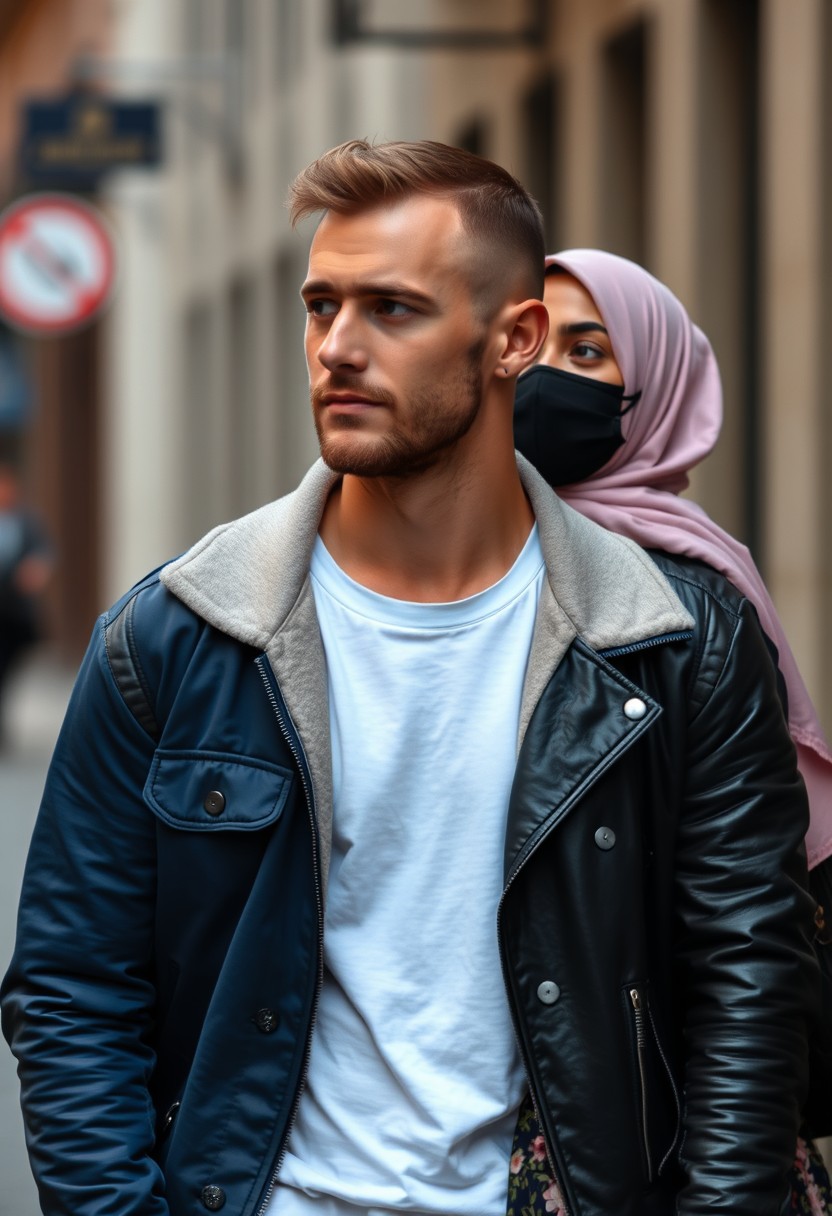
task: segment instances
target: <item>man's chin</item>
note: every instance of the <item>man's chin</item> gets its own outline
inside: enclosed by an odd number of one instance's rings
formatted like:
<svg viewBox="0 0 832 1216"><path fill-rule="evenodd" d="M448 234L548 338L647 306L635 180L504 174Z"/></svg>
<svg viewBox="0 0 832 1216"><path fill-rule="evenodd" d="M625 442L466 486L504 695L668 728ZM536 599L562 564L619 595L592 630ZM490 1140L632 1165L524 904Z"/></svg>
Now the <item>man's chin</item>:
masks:
<svg viewBox="0 0 832 1216"><path fill-rule="evenodd" d="M379 478L383 477L404 478L423 471L432 463L431 459L412 452L406 452L372 444L349 443L327 437L320 442L322 460L331 470L339 474L367 478Z"/></svg>
<svg viewBox="0 0 832 1216"><path fill-rule="evenodd" d="M398 465L391 462L374 460L367 458L362 459L348 456L342 453L332 454L322 451L322 458L325 464L335 473L363 478L379 478L387 476L393 477L406 475L405 471L400 469Z"/></svg>

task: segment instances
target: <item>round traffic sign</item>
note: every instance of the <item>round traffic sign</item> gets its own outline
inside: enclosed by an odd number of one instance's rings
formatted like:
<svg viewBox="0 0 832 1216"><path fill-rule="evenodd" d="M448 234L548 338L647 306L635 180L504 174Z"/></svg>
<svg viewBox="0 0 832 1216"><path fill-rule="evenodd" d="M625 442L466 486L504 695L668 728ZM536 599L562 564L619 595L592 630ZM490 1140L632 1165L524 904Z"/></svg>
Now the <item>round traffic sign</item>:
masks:
<svg viewBox="0 0 832 1216"><path fill-rule="evenodd" d="M58 334L70 332L90 322L99 314L110 298L115 276L115 248L109 226L97 210L74 196L56 193L38 193L21 198L0 214L0 317L13 328L32 334Z"/></svg>

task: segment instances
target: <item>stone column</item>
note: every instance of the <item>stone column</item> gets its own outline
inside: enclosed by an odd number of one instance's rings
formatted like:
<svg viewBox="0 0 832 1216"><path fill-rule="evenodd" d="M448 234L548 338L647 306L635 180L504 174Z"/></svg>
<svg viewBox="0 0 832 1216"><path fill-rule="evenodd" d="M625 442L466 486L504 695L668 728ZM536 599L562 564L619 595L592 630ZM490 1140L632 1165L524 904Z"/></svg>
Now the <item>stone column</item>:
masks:
<svg viewBox="0 0 832 1216"><path fill-rule="evenodd" d="M829 623L823 619L821 574L828 561L823 479L830 475L823 462L821 444L826 385L822 381L822 351L828 340L828 318L823 316L821 248L823 224L829 221L822 213L823 157L822 130L829 117L823 111L822 9L826 0L764 0L761 12L762 53L763 195L764 208L762 388L765 426L764 510L768 583L809 689L821 709L820 660ZM827 692L825 708L829 717L832 700Z"/></svg>

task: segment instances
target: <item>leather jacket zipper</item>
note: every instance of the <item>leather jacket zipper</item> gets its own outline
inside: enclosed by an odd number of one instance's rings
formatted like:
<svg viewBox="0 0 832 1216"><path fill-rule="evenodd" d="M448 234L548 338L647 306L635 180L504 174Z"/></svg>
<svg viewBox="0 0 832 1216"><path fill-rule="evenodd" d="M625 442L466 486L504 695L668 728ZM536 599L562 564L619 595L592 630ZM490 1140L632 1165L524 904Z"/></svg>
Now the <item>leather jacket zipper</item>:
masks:
<svg viewBox="0 0 832 1216"><path fill-rule="evenodd" d="M313 1032L317 1014L323 978L323 904L320 875L317 822L314 809L314 801L307 776L308 766L297 732L287 726L288 713L278 700L272 677L267 669L265 655L257 658L256 663L281 732L289 748L297 767L305 797L310 822L318 927L318 972L300 1074L290 1114L268 1187L257 1210L257 1216L263 1216L271 1200L296 1118L308 1068Z"/></svg>
<svg viewBox="0 0 832 1216"><path fill-rule="evenodd" d="M648 1001L647 1010L654 1041L659 1053L674 1100L676 1111L676 1130L672 1141L658 1167L657 1174L660 1176L674 1152L681 1128L681 1104L675 1080L659 1035L652 1011Z"/></svg>
<svg viewBox="0 0 832 1216"><path fill-rule="evenodd" d="M641 1125L642 1139L645 1156L648 1182L652 1182L652 1169L649 1146L646 1071L646 1039L645 1012L641 995L638 989L633 987L629 992L634 1015L636 1038L636 1048L639 1077L641 1106Z"/></svg>
<svg viewBox="0 0 832 1216"><path fill-rule="evenodd" d="M693 636L692 631L686 630L668 633L649 638L636 642L603 650L599 652L602 658L609 659L623 656L659 646L667 643L690 640Z"/></svg>

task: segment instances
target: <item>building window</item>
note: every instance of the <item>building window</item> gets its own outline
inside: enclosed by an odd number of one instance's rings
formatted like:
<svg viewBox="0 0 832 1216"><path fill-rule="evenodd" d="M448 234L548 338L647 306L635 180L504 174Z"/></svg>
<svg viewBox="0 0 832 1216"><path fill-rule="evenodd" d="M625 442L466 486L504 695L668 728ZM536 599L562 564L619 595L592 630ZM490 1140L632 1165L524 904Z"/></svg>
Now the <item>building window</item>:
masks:
<svg viewBox="0 0 832 1216"><path fill-rule="evenodd" d="M646 87L647 23L640 22L609 42L604 49L603 62L601 165L601 223L604 248L643 264L646 258L647 91Z"/></svg>
<svg viewBox="0 0 832 1216"><path fill-rule="evenodd" d="M185 319L184 359L186 420L185 481L187 488L187 527L191 537L196 538L225 516L224 487L217 481L218 461L217 395L214 390L215 381L212 354L214 349L212 317L209 305L202 303L191 308Z"/></svg>
<svg viewBox="0 0 832 1216"><path fill-rule="evenodd" d="M475 118L465 125L459 132L454 142L455 146L478 156L486 157L488 145L486 122L481 118Z"/></svg>
<svg viewBox="0 0 832 1216"><path fill-rule="evenodd" d="M704 268L699 287L703 322L713 342L720 363L726 406L721 446L731 453L731 467L739 492L733 511L727 501L719 521L748 545L760 565L764 556L761 504L762 424L759 402L761 264L760 247L759 21L757 0L709 0L702 8L700 87L699 171L701 176L698 243Z"/></svg>
<svg viewBox="0 0 832 1216"><path fill-rule="evenodd" d="M232 69L239 75L234 83L239 93L240 99L247 102L256 96L258 84L257 61L256 49L257 43L254 25L256 10L253 0L225 0L225 52Z"/></svg>
<svg viewBox="0 0 832 1216"><path fill-rule="evenodd" d="M524 98L522 118L525 149L525 184L540 206L544 221L547 252L554 252L561 246L561 222L558 210L557 183L559 179L558 168L561 158L559 142L557 78L551 72L538 81Z"/></svg>
<svg viewBox="0 0 832 1216"><path fill-rule="evenodd" d="M239 279L231 285L229 297L228 338L228 396L225 410L227 455L230 477L230 507L233 514L241 514L258 506L256 383L256 322L254 289L251 281Z"/></svg>
<svg viewBox="0 0 832 1216"><path fill-rule="evenodd" d="M301 65L303 40L303 5L296 0L273 0L275 43L275 68L278 90L283 91L296 79Z"/></svg>
<svg viewBox="0 0 832 1216"><path fill-rule="evenodd" d="M207 51L209 44L208 20L210 16L210 9L204 0L186 0L184 11L184 21L183 40L186 53L193 54L203 54Z"/></svg>

